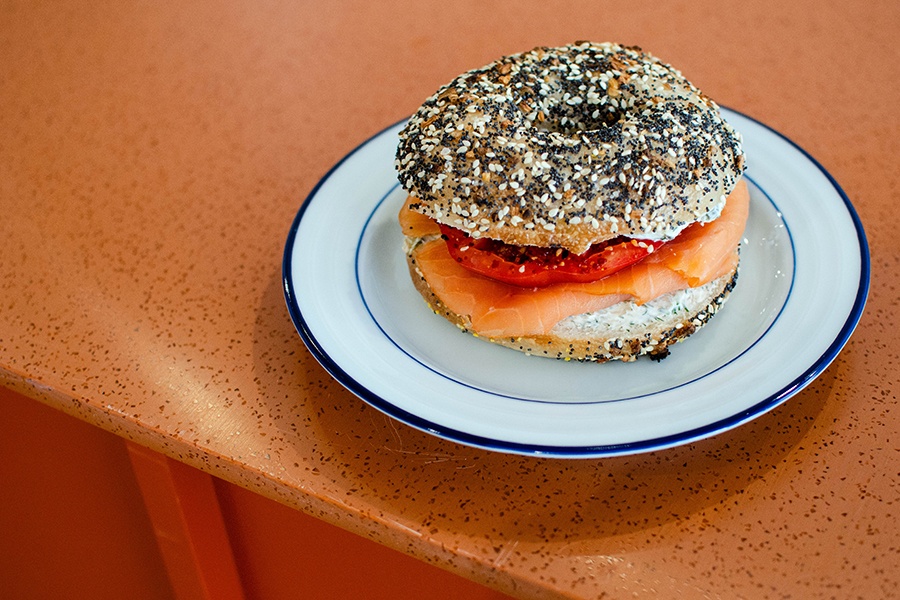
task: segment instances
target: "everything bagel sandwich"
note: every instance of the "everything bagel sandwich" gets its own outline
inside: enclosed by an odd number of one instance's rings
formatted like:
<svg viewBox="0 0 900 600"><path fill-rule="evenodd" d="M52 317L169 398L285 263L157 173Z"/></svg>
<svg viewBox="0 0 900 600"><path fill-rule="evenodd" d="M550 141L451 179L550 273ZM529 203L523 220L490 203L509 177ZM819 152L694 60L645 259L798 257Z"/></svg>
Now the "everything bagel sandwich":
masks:
<svg viewBox="0 0 900 600"><path fill-rule="evenodd" d="M665 358L671 345L702 327L720 308L737 281L740 243L749 210L749 194L741 178L745 163L739 134L723 119L719 107L671 67L637 48L581 42L559 48L537 48L462 74L427 99L402 130L395 162L407 198L399 215L412 282L435 312L478 337L531 354L586 361L633 360L641 355Z"/></svg>

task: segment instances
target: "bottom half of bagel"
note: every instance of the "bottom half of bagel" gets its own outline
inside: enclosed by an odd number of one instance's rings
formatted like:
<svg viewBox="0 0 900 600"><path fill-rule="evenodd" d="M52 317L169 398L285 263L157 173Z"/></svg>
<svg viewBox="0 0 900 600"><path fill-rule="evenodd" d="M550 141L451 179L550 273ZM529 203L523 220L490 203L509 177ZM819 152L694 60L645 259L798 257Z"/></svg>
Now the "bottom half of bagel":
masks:
<svg viewBox="0 0 900 600"><path fill-rule="evenodd" d="M669 347L691 335L706 324L719 311L737 282L738 274L737 265L729 272L701 286L673 291L641 304L631 299L623 300L602 309L568 316L559 321L547 332L507 335L483 334L474 329L470 315L456 313L448 307L431 286L421 270L417 268L413 253L408 253L407 259L412 280L416 288L431 309L464 331L483 339L527 354L566 360L605 362L613 360L632 361L643 355L659 361L669 355Z"/></svg>

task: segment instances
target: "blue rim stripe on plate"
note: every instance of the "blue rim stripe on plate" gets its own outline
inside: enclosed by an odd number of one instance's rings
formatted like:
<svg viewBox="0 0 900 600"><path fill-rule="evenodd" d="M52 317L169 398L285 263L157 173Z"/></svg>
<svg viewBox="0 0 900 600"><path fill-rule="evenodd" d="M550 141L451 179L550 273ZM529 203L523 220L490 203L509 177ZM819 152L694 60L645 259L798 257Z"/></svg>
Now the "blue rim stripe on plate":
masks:
<svg viewBox="0 0 900 600"><path fill-rule="evenodd" d="M779 215L790 242L792 258L791 282L784 301L773 320L762 334L738 354L723 364L691 380L663 389L634 396L592 401L569 401L565 402L521 397L504 394L461 381L428 364L423 362L411 354L391 336L373 314L363 292L359 272L363 238L374 216L380 207L400 184L396 183L382 195L368 216L359 235L355 255L355 278L359 297L370 319L386 339L390 341L398 350L423 368L460 386L475 390L484 394L506 399L524 402L534 402L543 404L578 405L604 404L632 400L681 388L712 375L740 358L758 344L776 324L789 303L796 276L796 251L789 225L784 219L779 208L768 192L751 177L744 175L766 198Z"/></svg>
<svg viewBox="0 0 900 600"><path fill-rule="evenodd" d="M352 377L325 352L306 322L299 308L292 278L292 251L301 220L320 189L348 159L381 135L405 121L401 120L385 128L366 139L332 167L316 185L301 205L289 231L283 255L282 274L285 299L290 316L301 338L318 362L339 382L350 391L379 410L411 426L449 440L485 449L530 455L570 458L611 456L658 450L699 440L733 428L779 405L804 388L831 364L848 340L861 317L867 298L870 282L870 259L867 239L860 219L849 198L831 174L810 154L786 136L757 120L737 111L723 107L774 134L799 152L823 174L842 200L855 228L860 252L860 278L854 303L839 333L822 355L793 380L778 392L731 416L690 430L671 435L619 444L588 446L566 446L526 444L486 438L436 424L398 407L367 389Z"/></svg>

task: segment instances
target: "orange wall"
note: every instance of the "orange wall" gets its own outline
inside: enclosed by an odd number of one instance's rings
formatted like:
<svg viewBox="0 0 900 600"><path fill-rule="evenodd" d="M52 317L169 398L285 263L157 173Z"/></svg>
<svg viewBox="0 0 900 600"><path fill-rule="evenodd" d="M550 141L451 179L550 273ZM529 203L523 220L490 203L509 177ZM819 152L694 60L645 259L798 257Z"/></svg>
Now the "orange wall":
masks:
<svg viewBox="0 0 900 600"><path fill-rule="evenodd" d="M73 598L166 600L173 597L148 516L130 466L124 443L113 435L0 387L0 570L0 597L22 600Z"/></svg>

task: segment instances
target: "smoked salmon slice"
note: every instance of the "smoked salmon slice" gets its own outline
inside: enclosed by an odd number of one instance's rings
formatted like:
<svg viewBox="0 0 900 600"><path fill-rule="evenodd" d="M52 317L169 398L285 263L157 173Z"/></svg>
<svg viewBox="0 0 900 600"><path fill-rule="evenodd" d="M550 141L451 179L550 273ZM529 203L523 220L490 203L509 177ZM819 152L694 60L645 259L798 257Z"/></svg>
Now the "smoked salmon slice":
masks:
<svg viewBox="0 0 900 600"><path fill-rule="evenodd" d="M436 221L412 209L411 205L415 203L416 199L412 196L408 196L399 214L398 220L405 236L413 238L419 238L434 234L439 235L440 229Z"/></svg>
<svg viewBox="0 0 900 600"><path fill-rule="evenodd" d="M749 194L745 183L741 181L729 197L719 219L704 225L692 224L676 238L640 262L600 280L588 283L562 283L540 288L522 288L483 277L460 266L451 256L444 241L439 238L420 244L412 250L412 257L416 267L441 302L454 313L469 318L472 332L488 337L512 337L548 334L558 322L570 316L597 311L629 299L641 304L673 291L703 285L732 271L738 262L737 248L743 233L749 211ZM439 231L434 221L403 206L400 222L409 237L423 237Z"/></svg>
<svg viewBox="0 0 900 600"><path fill-rule="evenodd" d="M680 235L644 261L659 262L687 277L690 287L697 287L716 278L715 273L722 274L722 262L733 253L741 238L749 215L749 192L745 181L741 180L729 196L719 218L707 224L696 223L686 228ZM734 262L727 261L732 267Z"/></svg>

